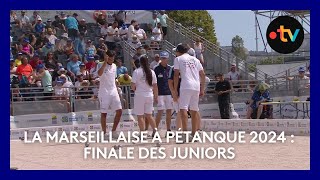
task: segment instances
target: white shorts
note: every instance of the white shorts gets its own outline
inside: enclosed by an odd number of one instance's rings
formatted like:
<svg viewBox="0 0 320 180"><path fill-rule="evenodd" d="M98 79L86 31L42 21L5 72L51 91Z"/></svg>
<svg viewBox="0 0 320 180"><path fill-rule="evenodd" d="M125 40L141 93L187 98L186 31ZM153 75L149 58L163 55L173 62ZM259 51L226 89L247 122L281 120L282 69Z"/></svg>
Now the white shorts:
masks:
<svg viewBox="0 0 320 180"><path fill-rule="evenodd" d="M180 111L179 106L179 102L173 102L173 108L176 113L178 113Z"/></svg>
<svg viewBox="0 0 320 180"><path fill-rule="evenodd" d="M134 98L134 108L133 110L136 115L152 114L154 108L153 107L153 96L147 97L139 95L135 95Z"/></svg>
<svg viewBox="0 0 320 180"><path fill-rule="evenodd" d="M180 93L180 95L184 95L179 97L179 108L184 110L188 110L189 107L191 109L189 110L198 111L199 111L199 93L200 93L199 91L191 90L181 90Z"/></svg>
<svg viewBox="0 0 320 180"><path fill-rule="evenodd" d="M121 101L120 100L119 95L99 95L100 109L101 113L107 113L107 111L112 110L110 111L115 111L121 109L122 109Z"/></svg>
<svg viewBox="0 0 320 180"><path fill-rule="evenodd" d="M158 107L157 105L158 110L169 110L173 109L173 99L171 95L164 95L162 96L158 96Z"/></svg>

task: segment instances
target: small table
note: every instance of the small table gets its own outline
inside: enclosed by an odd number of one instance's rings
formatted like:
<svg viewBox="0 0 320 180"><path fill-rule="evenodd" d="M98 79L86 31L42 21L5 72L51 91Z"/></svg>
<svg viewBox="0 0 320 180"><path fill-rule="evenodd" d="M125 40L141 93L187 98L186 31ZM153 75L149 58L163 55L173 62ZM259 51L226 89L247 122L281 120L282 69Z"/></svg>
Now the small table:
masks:
<svg viewBox="0 0 320 180"><path fill-rule="evenodd" d="M282 108L286 106L287 105L289 105L295 108L296 112L296 116L295 119L297 119L299 115L299 112L303 112L303 119L307 118L306 117L306 115L309 119L310 118L309 113L309 107L310 101L290 101L286 102L265 102L260 104L263 105L278 105L280 106L280 110L279 110L281 118L282 116L283 118L282 112ZM298 108L298 104L302 104L302 110Z"/></svg>

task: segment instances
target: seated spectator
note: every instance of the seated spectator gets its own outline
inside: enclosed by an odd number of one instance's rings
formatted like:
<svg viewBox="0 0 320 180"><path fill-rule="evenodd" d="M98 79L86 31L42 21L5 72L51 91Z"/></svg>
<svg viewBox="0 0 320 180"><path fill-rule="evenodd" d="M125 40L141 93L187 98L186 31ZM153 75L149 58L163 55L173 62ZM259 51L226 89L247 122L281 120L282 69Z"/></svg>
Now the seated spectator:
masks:
<svg viewBox="0 0 320 180"><path fill-rule="evenodd" d="M19 52L17 57L15 61L14 60L15 63L16 68L17 67L22 64L22 62L23 54L20 52Z"/></svg>
<svg viewBox="0 0 320 180"><path fill-rule="evenodd" d="M57 61L56 61L52 52L51 52L49 53L48 53L44 62L45 66L48 70L50 72L56 71L58 70Z"/></svg>
<svg viewBox="0 0 320 180"><path fill-rule="evenodd" d="M123 74L128 73L128 71L126 67L122 65L122 63L121 59L117 59L115 63L117 67L117 77L119 77L119 75Z"/></svg>
<svg viewBox="0 0 320 180"><path fill-rule="evenodd" d="M68 39L67 42L66 46L64 47L64 51L65 53L68 57L73 54L75 50L74 51L74 46L72 40L73 39Z"/></svg>
<svg viewBox="0 0 320 180"><path fill-rule="evenodd" d="M127 37L129 42L131 42L134 35L137 35L133 32L135 31L134 27L136 27L134 26L138 24L136 20L131 20L131 23L128 29Z"/></svg>
<svg viewBox="0 0 320 180"><path fill-rule="evenodd" d="M119 35L118 23L116 22L117 21L113 22L112 26L109 26L107 30L106 44L108 48L108 49L113 50L116 48L116 44L114 43L119 39L116 39Z"/></svg>
<svg viewBox="0 0 320 180"><path fill-rule="evenodd" d="M47 32L46 38L47 38L49 42L53 45L55 45L55 40L56 42L57 38L54 34L52 29L50 27Z"/></svg>
<svg viewBox="0 0 320 180"><path fill-rule="evenodd" d="M104 14L101 12L100 12L96 20L96 21L99 26L103 26L103 25L107 24L106 17L102 15Z"/></svg>
<svg viewBox="0 0 320 180"><path fill-rule="evenodd" d="M37 22L37 20L38 22L40 18L42 21L42 19L39 14L38 11L34 11L33 14L34 15L30 17L30 21L32 25L36 24Z"/></svg>
<svg viewBox="0 0 320 180"><path fill-rule="evenodd" d="M39 35L41 32L45 32L45 25L42 21L41 17L39 17L38 16L37 21L33 26L34 29L36 34Z"/></svg>
<svg viewBox="0 0 320 180"><path fill-rule="evenodd" d="M33 69L31 65L29 64L28 59L25 55L22 59L22 64L17 67L16 71L16 75L18 75L20 81L25 81L21 83L24 85L28 84L26 83L31 83L32 79L32 77ZM26 81L26 78L28 82L24 82Z"/></svg>
<svg viewBox="0 0 320 180"><path fill-rule="evenodd" d="M15 61L10 61L10 79L14 78L12 77L15 76L17 68L15 65Z"/></svg>
<svg viewBox="0 0 320 180"><path fill-rule="evenodd" d="M67 96L69 97L73 91L72 90L71 88L75 87L74 86L72 82L70 81L68 81L67 76L63 74L60 76L60 80L61 78L63 82L63 87L66 88Z"/></svg>
<svg viewBox="0 0 320 180"><path fill-rule="evenodd" d="M67 81L71 82L72 80L71 79L67 74L68 71L66 70L62 67L60 68L59 68L58 72L57 70L58 78L57 77L56 82L61 75L62 75L66 77Z"/></svg>
<svg viewBox="0 0 320 180"><path fill-rule="evenodd" d="M80 67L80 71L79 72L83 75L83 79L85 80L89 80L90 76L88 70L87 72L86 67L84 63L81 63L79 67Z"/></svg>
<svg viewBox="0 0 320 180"><path fill-rule="evenodd" d="M154 67L158 65L161 61L160 60L160 55L159 54L155 54L154 60L150 63L150 67L153 71L154 69Z"/></svg>
<svg viewBox="0 0 320 180"><path fill-rule="evenodd" d="M20 28L27 26L30 22L30 20L28 16L26 15L26 11L22 10L21 13L20 17L18 18L20 22Z"/></svg>
<svg viewBox="0 0 320 180"><path fill-rule="evenodd" d="M15 12L11 10L10 13L10 24L17 24L17 21L19 21L17 16Z"/></svg>
<svg viewBox="0 0 320 180"><path fill-rule="evenodd" d="M127 73L119 75L118 80L118 81L120 85L124 85L129 86L130 85L132 80L131 76Z"/></svg>
<svg viewBox="0 0 320 180"><path fill-rule="evenodd" d="M248 106L247 117L245 118L250 119L251 119L251 116L254 111L257 110L257 119L259 119L262 113L263 107L264 106L260 104L263 102L267 102L266 101L270 100L270 94L268 89L269 89L268 85L264 83L260 83L256 88L253 94Z"/></svg>
<svg viewBox="0 0 320 180"><path fill-rule="evenodd" d="M33 58L30 62L30 66L31 65L33 69L36 69L39 64L42 64L42 61L40 59L40 55L39 54L35 54Z"/></svg>
<svg viewBox="0 0 320 180"><path fill-rule="evenodd" d="M95 62L95 58L93 56L89 56L88 59L88 61L85 65L86 70L89 72L91 72L91 69L95 68L96 64Z"/></svg>
<svg viewBox="0 0 320 180"><path fill-rule="evenodd" d="M153 36L155 41L161 41L163 36L162 27L161 28L161 23L158 23L156 27L154 29L153 27L152 34Z"/></svg>
<svg viewBox="0 0 320 180"><path fill-rule="evenodd" d="M37 67L37 69L38 73L34 72L33 75L33 76L36 80L40 80L41 82L41 86L39 86L44 88L44 96L52 96L53 91L52 84L52 77L48 70L46 70L44 65L43 64L39 64ZM51 99L50 97L49 99Z"/></svg>
<svg viewBox="0 0 320 180"><path fill-rule="evenodd" d="M85 53L87 58L91 56L95 56L97 52L97 51L91 40L88 40L86 46L86 48Z"/></svg>
<svg viewBox="0 0 320 180"><path fill-rule="evenodd" d="M23 39L23 41L21 45L19 45L19 52L24 53L22 54L26 55L31 58L32 56L33 58L34 49L30 44L30 43L29 39L25 39L27 38Z"/></svg>
<svg viewBox="0 0 320 180"><path fill-rule="evenodd" d="M96 60L95 63L95 67L94 68L90 68L92 69L89 71L90 75L90 78L93 83L93 80L97 79L99 77L97 73L98 69L98 66L100 62L98 61L100 60Z"/></svg>
<svg viewBox="0 0 320 180"><path fill-rule="evenodd" d="M133 70L134 70L140 67L140 61L139 59L142 54L143 47L141 46L137 48L137 51L135 55L134 55L132 60L131 61L132 66Z"/></svg>
<svg viewBox="0 0 320 180"><path fill-rule="evenodd" d="M41 48L40 51L42 54L42 56L47 56L48 53L52 52L53 53L55 49L53 44L52 44L49 42L47 42L46 45Z"/></svg>
<svg viewBox="0 0 320 180"><path fill-rule="evenodd" d="M83 81L80 85L79 89L77 93L79 96L76 97L79 99L88 99L92 97L93 92L91 90L90 92L89 86L90 84L88 80L83 80Z"/></svg>
<svg viewBox="0 0 320 180"><path fill-rule="evenodd" d="M236 64L232 64L231 69L232 70L228 73L226 78L232 83L233 87L233 88L237 89L241 87L241 83L238 81L241 79L240 72L238 71L236 71Z"/></svg>
<svg viewBox="0 0 320 180"><path fill-rule="evenodd" d="M158 42L156 41L155 40L152 36L150 46L151 51L152 50L160 50L160 46Z"/></svg>
<svg viewBox="0 0 320 180"><path fill-rule="evenodd" d="M61 45L61 46L65 47L67 45L68 39L69 41L68 34L67 33L63 33L61 36L61 43L60 41ZM71 38L70 41L72 42Z"/></svg>
<svg viewBox="0 0 320 180"><path fill-rule="evenodd" d="M142 46L141 42L140 41L136 35L133 35L132 40L129 42L130 46L131 46L136 49L137 48Z"/></svg>
<svg viewBox="0 0 320 180"><path fill-rule="evenodd" d="M80 33L83 33L85 36L87 33L87 29L86 20L85 19L81 19L78 27Z"/></svg>
<svg viewBox="0 0 320 180"><path fill-rule="evenodd" d="M106 43L105 45L104 40L105 39L101 38L100 37L99 42L97 46L97 55L100 55L98 56L103 57L104 53L106 53L108 49Z"/></svg>
<svg viewBox="0 0 320 180"><path fill-rule="evenodd" d="M61 30L66 31L64 24L61 20L59 16L57 14L55 17L55 21L52 22L52 26L57 30Z"/></svg>
<svg viewBox="0 0 320 180"><path fill-rule="evenodd" d="M48 41L49 43L49 41L46 36L46 34L47 33L43 32L41 33L40 34L40 35L37 39L35 44L35 48L33 49L37 50L41 49Z"/></svg>
<svg viewBox="0 0 320 180"><path fill-rule="evenodd" d="M45 25L45 30L47 33L50 28L55 36L56 34L56 30L54 26L52 24L52 20L50 19L48 19Z"/></svg>
<svg viewBox="0 0 320 180"><path fill-rule="evenodd" d="M70 62L67 63L67 67L68 73L73 80L75 79L76 75L80 70L80 64L83 62L79 61L78 55L74 54L73 53L70 57Z"/></svg>
<svg viewBox="0 0 320 180"><path fill-rule="evenodd" d="M68 93L68 89L63 87L63 83L65 83L61 80L63 79L59 79L59 81L58 79L54 88L54 92L55 98L53 99L60 100L67 100L69 96L68 95L69 91Z"/></svg>
<svg viewBox="0 0 320 180"><path fill-rule="evenodd" d="M84 38L84 34L82 33L81 32L79 38L76 38L74 42L74 50L77 55L78 55L81 60L85 60L85 47L86 45L84 41L85 41Z"/></svg>
<svg viewBox="0 0 320 180"><path fill-rule="evenodd" d="M65 24L67 17L66 13L65 12L61 12L60 15L60 19L62 24L65 25L65 29L66 27L65 31L67 31L67 28Z"/></svg>
<svg viewBox="0 0 320 180"><path fill-rule="evenodd" d="M84 80L84 77L82 73L78 72L76 76L76 79L75 86L79 92L80 89L81 91L81 84Z"/></svg>
<svg viewBox="0 0 320 180"><path fill-rule="evenodd" d="M95 88L92 88L93 95L93 99L97 99L98 97L99 87L100 83L100 79L98 78L96 78L96 79L92 81L92 83L94 87Z"/></svg>
<svg viewBox="0 0 320 180"><path fill-rule="evenodd" d="M156 17L158 16L157 13L153 13L153 15L152 20L151 18L149 25L148 23L149 32L151 33L156 26L157 28L158 23L160 23L160 19Z"/></svg>
<svg viewBox="0 0 320 180"><path fill-rule="evenodd" d="M121 28L119 30L119 34L121 39L123 40L127 40L128 38L127 37L128 33L128 29L126 25L124 24L122 24Z"/></svg>
<svg viewBox="0 0 320 180"><path fill-rule="evenodd" d="M29 28L26 28L24 31L26 32L20 37L18 38L22 40L26 39L29 40L30 45L33 46L35 45L37 39L36 37Z"/></svg>
<svg viewBox="0 0 320 180"><path fill-rule="evenodd" d="M136 35L139 40L146 40L147 38L147 36L144 30L140 28L139 24L138 24L134 26L134 35Z"/></svg>

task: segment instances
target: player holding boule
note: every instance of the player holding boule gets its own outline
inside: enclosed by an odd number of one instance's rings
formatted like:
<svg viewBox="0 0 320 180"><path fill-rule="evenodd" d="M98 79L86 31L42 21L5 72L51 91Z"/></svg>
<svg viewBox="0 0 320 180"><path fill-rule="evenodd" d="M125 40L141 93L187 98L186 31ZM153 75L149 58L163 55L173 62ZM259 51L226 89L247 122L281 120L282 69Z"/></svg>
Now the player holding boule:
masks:
<svg viewBox="0 0 320 180"><path fill-rule="evenodd" d="M101 127L104 133L106 134L106 123L107 111L110 109L116 112L112 129L112 138L118 138L118 134L116 132L117 127L120 121L122 113L122 107L117 88L116 81L117 74L116 72L117 68L115 64L113 63L116 54L115 51L109 50L104 54L104 62L99 64L97 66L99 78L100 78L100 83L98 96L100 104L101 118Z"/></svg>

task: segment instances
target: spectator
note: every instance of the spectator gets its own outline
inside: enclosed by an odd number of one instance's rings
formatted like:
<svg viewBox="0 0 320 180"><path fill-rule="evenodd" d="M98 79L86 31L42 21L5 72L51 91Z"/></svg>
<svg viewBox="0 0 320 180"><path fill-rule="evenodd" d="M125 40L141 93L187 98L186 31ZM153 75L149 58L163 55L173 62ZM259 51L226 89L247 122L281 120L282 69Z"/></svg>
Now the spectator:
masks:
<svg viewBox="0 0 320 180"><path fill-rule="evenodd" d="M54 35L56 35L56 30L54 26L52 24L52 20L50 19L48 19L45 25L46 32L48 32L48 29L51 29Z"/></svg>
<svg viewBox="0 0 320 180"><path fill-rule="evenodd" d="M154 37L151 37L150 49L153 50L160 50L160 46L158 42L156 41L155 41Z"/></svg>
<svg viewBox="0 0 320 180"><path fill-rule="evenodd" d="M117 37L119 36L119 31L117 27L118 27L118 22L115 21L112 25L113 26L109 26L107 30L106 44L109 50L114 50L116 46L115 42L117 41Z"/></svg>
<svg viewBox="0 0 320 180"><path fill-rule="evenodd" d="M35 54L33 58L30 62L30 66L31 65L33 69L36 69L39 64L42 64L42 61L40 59L40 55L39 54Z"/></svg>
<svg viewBox="0 0 320 180"><path fill-rule="evenodd" d="M14 62L16 63L14 65L17 67L22 64L22 62L23 54L20 52L19 52L16 60Z"/></svg>
<svg viewBox="0 0 320 180"><path fill-rule="evenodd" d="M87 34L87 29L86 20L85 19L81 19L78 27L79 28L79 32L85 35Z"/></svg>
<svg viewBox="0 0 320 180"><path fill-rule="evenodd" d="M128 29L126 25L124 23L119 30L119 35L122 40L127 40L128 38L127 39L128 33Z"/></svg>
<svg viewBox="0 0 320 180"><path fill-rule="evenodd" d="M67 33L63 33L61 36L61 46L64 47L67 45L68 38L68 34ZM72 42L72 41L70 38L71 42Z"/></svg>
<svg viewBox="0 0 320 180"><path fill-rule="evenodd" d="M36 38L34 34L32 34L30 29L26 28L25 33L19 38L23 40L26 39L30 41L28 42L32 45L30 46L34 46L36 42L37 39Z"/></svg>
<svg viewBox="0 0 320 180"><path fill-rule="evenodd" d="M75 86L79 92L80 89L81 91L81 84L84 80L84 77L82 73L78 72L76 76L77 81L75 82Z"/></svg>
<svg viewBox="0 0 320 180"><path fill-rule="evenodd" d="M55 48L54 49L54 45L49 42L47 42L45 46L42 47L40 51L42 54L42 56L48 56L46 55L50 52L54 52Z"/></svg>
<svg viewBox="0 0 320 180"><path fill-rule="evenodd" d="M10 13L10 24L18 24L19 22L19 20L15 12L11 10Z"/></svg>
<svg viewBox="0 0 320 180"><path fill-rule="evenodd" d="M89 91L89 86L90 84L88 80L83 80L83 83L82 81L79 87L78 93L76 94L78 94L77 98L80 99L88 99L92 97L93 92L91 91Z"/></svg>
<svg viewBox="0 0 320 180"><path fill-rule="evenodd" d="M140 28L139 24L138 24L134 26L134 35L136 35L137 36L139 40L146 40L147 38L147 36L144 30Z"/></svg>
<svg viewBox="0 0 320 180"><path fill-rule="evenodd" d="M70 55L70 62L68 62L67 67L68 72L72 80L73 79L74 81L76 74L80 71L80 67L81 61L79 61L78 55L74 54Z"/></svg>
<svg viewBox="0 0 320 180"><path fill-rule="evenodd" d="M260 104L269 100L270 100L270 94L268 89L269 89L268 85L264 83L260 83L256 88L249 103L247 113L247 119L251 119L251 116L254 111L257 111L257 119L260 119L261 113L262 115L263 105Z"/></svg>
<svg viewBox="0 0 320 180"><path fill-rule="evenodd" d="M79 71L82 75L84 80L89 80L90 76L88 70L87 72L86 67L84 63L81 63L79 67L80 67L80 71Z"/></svg>
<svg viewBox="0 0 320 180"><path fill-rule="evenodd" d="M305 68L303 67L299 67L298 71L299 73L297 77L297 79L299 86L299 90L301 89L310 88L310 79L309 77L305 75ZM295 78L293 77L288 77L288 80L292 80Z"/></svg>
<svg viewBox="0 0 320 180"><path fill-rule="evenodd" d="M129 45L136 49L137 48L143 45L141 43L140 41L136 35L133 35L132 39L129 44L131 44Z"/></svg>
<svg viewBox="0 0 320 180"><path fill-rule="evenodd" d="M132 78L127 72L123 74L120 74L118 77L118 81L120 85L130 86L129 85L131 84Z"/></svg>
<svg viewBox="0 0 320 180"><path fill-rule="evenodd" d="M12 77L15 76L17 68L15 65L15 61L10 61L10 79L14 78Z"/></svg>
<svg viewBox="0 0 320 180"><path fill-rule="evenodd" d="M107 24L106 17L102 15L104 14L101 12L100 12L96 20L96 21L99 26L103 26L103 25Z"/></svg>
<svg viewBox="0 0 320 180"><path fill-rule="evenodd" d="M196 57L196 54L194 49L188 44L189 45L187 45L189 49L187 53L191 56Z"/></svg>
<svg viewBox="0 0 320 180"><path fill-rule="evenodd" d="M52 26L53 25L55 29L60 30L58 29L65 31L66 31L64 23L62 21L58 15L55 16L55 21L52 22Z"/></svg>
<svg viewBox="0 0 320 180"><path fill-rule="evenodd" d="M96 60L95 62L95 66L93 69L92 67L89 73L90 73L90 79L93 80L97 79L98 77L97 70L98 72L98 66L102 67L100 66L102 65L98 65L100 64L99 60Z"/></svg>
<svg viewBox="0 0 320 180"><path fill-rule="evenodd" d="M92 56L89 56L88 59L88 61L85 65L87 71L90 72L91 70L91 69L95 68L96 64L94 60L96 59Z"/></svg>
<svg viewBox="0 0 320 180"><path fill-rule="evenodd" d="M37 64L37 69L38 73L34 72L33 76L34 76L35 79L41 80L41 85L44 89L44 96L52 96L53 91L52 84L52 77L48 70L46 70L44 65L43 64L39 64L38 66ZM50 97L49 99L51 99Z"/></svg>
<svg viewBox="0 0 320 180"><path fill-rule="evenodd" d="M122 74L128 73L128 71L126 67L122 65L122 63L121 59L117 59L116 63L117 69L117 77L118 77Z"/></svg>
<svg viewBox="0 0 320 180"><path fill-rule="evenodd" d="M72 17L73 16L77 21L79 26L78 14L77 13L73 13Z"/></svg>
<svg viewBox="0 0 320 180"><path fill-rule="evenodd" d="M97 46L97 54L101 57L103 57L104 53L107 52L108 49L106 43L105 45L104 40L105 39L101 38L100 37L99 42Z"/></svg>
<svg viewBox="0 0 320 180"><path fill-rule="evenodd" d="M162 61L160 61L160 57L159 54L155 54L154 60L150 63L150 67L153 71L155 67L156 66Z"/></svg>
<svg viewBox="0 0 320 180"><path fill-rule="evenodd" d="M33 26L34 29L37 35L38 35L42 32L45 32L45 25L42 21L41 17L39 17L38 16L37 21Z"/></svg>
<svg viewBox="0 0 320 180"><path fill-rule="evenodd" d="M91 40L88 40L86 45L86 49L85 53L87 57L87 58L91 56L95 56L97 52L97 51L94 45L93 45Z"/></svg>
<svg viewBox="0 0 320 180"><path fill-rule="evenodd" d="M57 71L58 70L57 61L55 60L52 52L49 52L47 55L45 60L44 63L49 72Z"/></svg>
<svg viewBox="0 0 320 180"><path fill-rule="evenodd" d="M135 55L134 55L132 60L131 61L131 62L133 69L134 70L140 67L140 59L139 61L141 54L142 56L142 50L143 50L142 46L141 46L137 48L137 51Z"/></svg>
<svg viewBox="0 0 320 180"><path fill-rule="evenodd" d="M27 26L30 22L29 18L26 14L26 11L22 10L24 11L21 11L21 15L19 19L20 21L20 26L21 28Z"/></svg>
<svg viewBox="0 0 320 180"><path fill-rule="evenodd" d="M227 74L227 78L230 82L231 80L231 82L233 86L233 88L237 89L241 87L240 85L241 83L239 81L241 77L240 78L240 74L237 70L236 72L236 64L232 64L230 72Z"/></svg>
<svg viewBox="0 0 320 180"><path fill-rule="evenodd" d="M161 24L163 35L163 39L167 34L167 26L168 28L167 22L167 18L169 18L167 14L166 15L164 10L161 10L159 15L158 16L159 19Z"/></svg>
<svg viewBox="0 0 320 180"><path fill-rule="evenodd" d="M103 38L106 38L108 33L108 24L105 24L101 26L100 33Z"/></svg>
<svg viewBox="0 0 320 180"><path fill-rule="evenodd" d="M133 35L137 35L135 33L135 29L134 28L136 24L137 26L137 21L136 20L132 20L130 26L128 28L128 34L127 35L129 43L131 40L132 42Z"/></svg>
<svg viewBox="0 0 320 180"><path fill-rule="evenodd" d="M157 19L157 14L155 13L153 13L153 16L149 24L148 23L149 30L151 33L156 26L157 28L157 24L160 23L160 19L158 17Z"/></svg>
<svg viewBox="0 0 320 180"><path fill-rule="evenodd" d="M117 14L114 14L115 20L119 25L120 28L124 23L125 25L126 15L126 11L122 10L119 10Z"/></svg>
<svg viewBox="0 0 320 180"><path fill-rule="evenodd" d="M67 42L66 46L64 47L64 51L65 53L68 57L75 52L73 42L72 44L72 39L68 39Z"/></svg>
<svg viewBox="0 0 320 180"><path fill-rule="evenodd" d="M33 15L30 19L30 21L32 24L33 25L37 23L38 20L39 22L39 19L42 19L37 11L35 11L34 10Z"/></svg>
<svg viewBox="0 0 320 180"><path fill-rule="evenodd" d="M47 33L43 32L41 34L40 32L40 37L38 37L34 46L35 48L33 49L37 50L41 49L49 40L46 38L46 34Z"/></svg>
<svg viewBox="0 0 320 180"><path fill-rule="evenodd" d="M46 38L47 38L49 42L53 45L55 45L55 43L57 39L57 38L54 34L52 29L50 27L47 32Z"/></svg>
<svg viewBox="0 0 320 180"><path fill-rule="evenodd" d="M16 75L18 75L20 81L23 80L23 77L27 78L28 81L30 83L32 79L33 68L32 67L28 62L28 59L25 55L22 59L22 64L17 67L16 71ZM27 82L23 82L26 83L27 83Z"/></svg>
<svg viewBox="0 0 320 180"><path fill-rule="evenodd" d="M73 84L71 81L69 81L66 75L62 74L60 77L63 81L64 82L63 87L68 89L68 96L70 96L70 92L72 92L70 88L75 86Z"/></svg>
<svg viewBox="0 0 320 180"><path fill-rule="evenodd" d="M72 39L73 40L77 37L78 37L79 30L78 27L78 22L76 18L75 14L72 16L68 16L68 17L65 21L65 25L68 33L68 37Z"/></svg>
<svg viewBox="0 0 320 180"><path fill-rule="evenodd" d="M154 38L155 41L161 41L162 39L163 34L161 26L161 23L158 23L156 27L152 30L152 34Z"/></svg>
<svg viewBox="0 0 320 180"><path fill-rule="evenodd" d="M197 38L196 41L196 43L194 43L194 47L196 58L200 60L201 64L204 64L203 54L204 50L204 48L200 38Z"/></svg>
<svg viewBox="0 0 320 180"><path fill-rule="evenodd" d="M224 79L224 78L223 74L218 74L219 81L216 85L215 90L218 96L218 102L220 113L221 119L230 119L230 113L229 115L230 109L230 98L231 86L229 81Z"/></svg>
<svg viewBox="0 0 320 180"><path fill-rule="evenodd" d="M71 80L70 76L67 75L67 70L66 70L62 67L60 67L57 73L58 75L59 76L64 75L69 82L71 82Z"/></svg>
<svg viewBox="0 0 320 180"><path fill-rule="evenodd" d="M99 90L100 80L101 79L97 78L96 79L92 81L92 83L94 87L92 89L93 95L93 99L97 99L98 97Z"/></svg>
<svg viewBox="0 0 320 180"><path fill-rule="evenodd" d="M56 96L55 99L58 100L67 100L68 98L69 89L68 88L64 88L63 85L64 84L63 80L59 78L59 80L57 80L56 85L54 88L54 95Z"/></svg>
<svg viewBox="0 0 320 180"><path fill-rule="evenodd" d="M27 38L23 39L23 41L21 45L19 45L19 52L23 53L24 55L28 55L28 57L33 57L34 49L30 44L30 43L29 39L25 39Z"/></svg>
<svg viewBox="0 0 320 180"><path fill-rule="evenodd" d="M79 58L82 59L85 57L85 52L86 54L85 49L86 43L83 41L85 41L84 38L85 35L82 33L81 32L79 38L76 38L74 42L74 50L77 55L79 55Z"/></svg>

